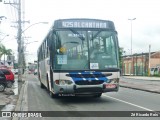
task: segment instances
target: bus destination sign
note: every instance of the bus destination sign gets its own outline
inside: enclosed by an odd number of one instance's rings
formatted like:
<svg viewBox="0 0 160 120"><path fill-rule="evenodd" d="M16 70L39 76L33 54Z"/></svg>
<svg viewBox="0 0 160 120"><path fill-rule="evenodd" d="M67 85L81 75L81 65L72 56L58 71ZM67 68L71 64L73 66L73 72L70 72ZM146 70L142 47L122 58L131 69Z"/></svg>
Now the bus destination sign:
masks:
<svg viewBox="0 0 160 120"><path fill-rule="evenodd" d="M114 23L112 21L102 20L96 20L92 19L94 20L90 19L92 20L88 19L78 19L80 20L71 19L67 20L69 19L63 19L61 20L57 20L54 24L55 27L58 28L95 28L99 29L97 28L104 29L111 29L115 30Z"/></svg>
<svg viewBox="0 0 160 120"><path fill-rule="evenodd" d="M67 27L76 28L108 28L107 25L107 23L105 22L93 22L79 21L74 21L72 22L62 22L62 27L66 27L69 28Z"/></svg>

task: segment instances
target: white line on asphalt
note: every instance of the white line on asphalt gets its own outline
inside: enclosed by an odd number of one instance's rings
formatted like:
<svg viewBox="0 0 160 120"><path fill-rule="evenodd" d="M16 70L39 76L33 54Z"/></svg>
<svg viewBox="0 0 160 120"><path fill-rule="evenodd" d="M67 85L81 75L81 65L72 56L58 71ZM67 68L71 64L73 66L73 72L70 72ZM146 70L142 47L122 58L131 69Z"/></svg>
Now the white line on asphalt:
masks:
<svg viewBox="0 0 160 120"><path fill-rule="evenodd" d="M129 102L119 99L106 95L102 95L104 96L118 101L131 105L145 110L150 111L155 111L150 109L134 104Z"/></svg>

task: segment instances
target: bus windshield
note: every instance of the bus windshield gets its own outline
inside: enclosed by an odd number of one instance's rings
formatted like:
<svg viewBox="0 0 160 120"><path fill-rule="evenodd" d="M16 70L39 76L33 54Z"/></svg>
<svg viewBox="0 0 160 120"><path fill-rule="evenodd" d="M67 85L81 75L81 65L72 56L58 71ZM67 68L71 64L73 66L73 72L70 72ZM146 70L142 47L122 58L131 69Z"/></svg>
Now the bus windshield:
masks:
<svg viewBox="0 0 160 120"><path fill-rule="evenodd" d="M64 29L66 30L62 30L56 31L56 35L55 48L56 48L55 53L55 57L53 66L55 70L104 70L110 68L118 68L118 45L117 34L115 31L103 30L96 30L90 29L92 30L85 29L87 30L73 29Z"/></svg>

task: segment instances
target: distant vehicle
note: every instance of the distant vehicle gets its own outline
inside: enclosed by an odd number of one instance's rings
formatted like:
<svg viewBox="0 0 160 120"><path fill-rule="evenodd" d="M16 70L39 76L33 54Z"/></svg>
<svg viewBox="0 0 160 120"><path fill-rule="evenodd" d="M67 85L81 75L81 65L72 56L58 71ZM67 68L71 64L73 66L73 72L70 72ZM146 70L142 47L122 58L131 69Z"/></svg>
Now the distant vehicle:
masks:
<svg viewBox="0 0 160 120"><path fill-rule="evenodd" d="M16 76L18 73L18 69L11 69L12 73L14 73Z"/></svg>
<svg viewBox="0 0 160 120"><path fill-rule="evenodd" d="M14 77L14 75L12 71L8 69L4 68L0 68L0 72L1 70L4 74L6 78L7 82L7 87L10 88L11 88L14 82L15 82Z"/></svg>
<svg viewBox="0 0 160 120"><path fill-rule="evenodd" d="M33 74L35 72L32 70L28 70L28 74Z"/></svg>
<svg viewBox="0 0 160 120"><path fill-rule="evenodd" d="M3 92L5 89L7 85L7 81L5 76L3 72L1 70L0 73L0 92Z"/></svg>
<svg viewBox="0 0 160 120"><path fill-rule="evenodd" d="M54 21L53 25L44 39L37 52L38 54L38 77L40 84L42 88L47 88L51 97L63 95L91 95L95 97L101 97L102 93L107 92L117 92L119 89L119 80L120 76L119 61L119 54L118 56L119 49L117 33L113 22L108 20L88 19L60 19Z"/></svg>
<svg viewBox="0 0 160 120"><path fill-rule="evenodd" d="M34 70L34 75L37 75L37 69Z"/></svg>

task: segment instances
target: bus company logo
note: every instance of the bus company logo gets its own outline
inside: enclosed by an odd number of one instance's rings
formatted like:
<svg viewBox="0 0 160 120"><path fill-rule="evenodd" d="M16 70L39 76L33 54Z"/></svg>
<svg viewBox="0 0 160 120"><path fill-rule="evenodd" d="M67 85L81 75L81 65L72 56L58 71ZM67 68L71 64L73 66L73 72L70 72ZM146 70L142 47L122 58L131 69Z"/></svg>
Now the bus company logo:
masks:
<svg viewBox="0 0 160 120"><path fill-rule="evenodd" d="M12 117L11 112L2 112L2 117Z"/></svg>
<svg viewBox="0 0 160 120"><path fill-rule="evenodd" d="M91 82L92 82L92 80L90 78L86 81Z"/></svg>

